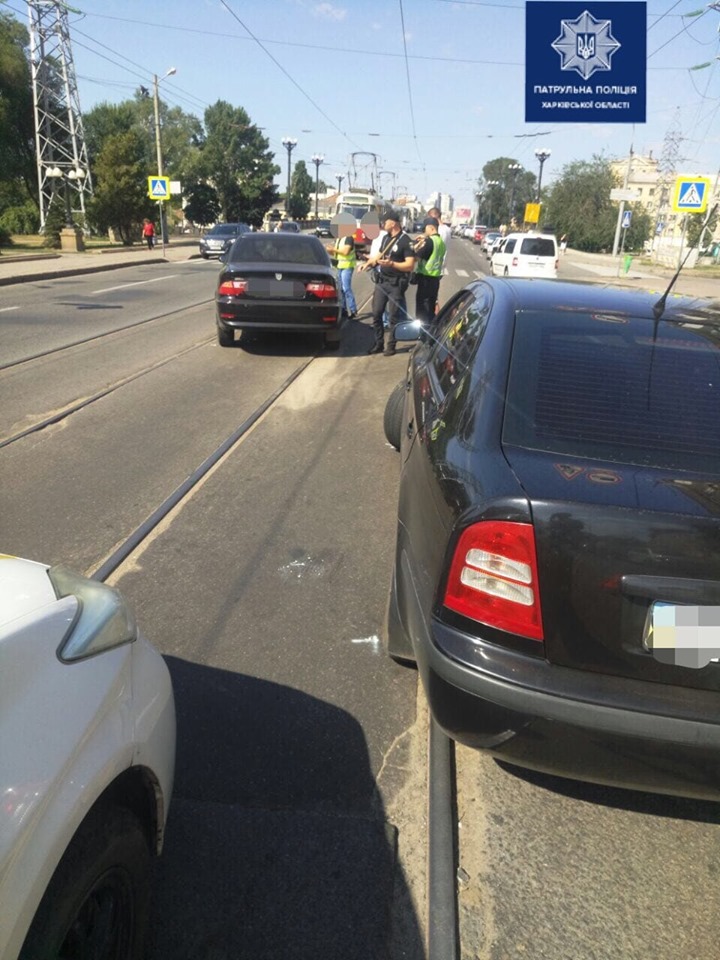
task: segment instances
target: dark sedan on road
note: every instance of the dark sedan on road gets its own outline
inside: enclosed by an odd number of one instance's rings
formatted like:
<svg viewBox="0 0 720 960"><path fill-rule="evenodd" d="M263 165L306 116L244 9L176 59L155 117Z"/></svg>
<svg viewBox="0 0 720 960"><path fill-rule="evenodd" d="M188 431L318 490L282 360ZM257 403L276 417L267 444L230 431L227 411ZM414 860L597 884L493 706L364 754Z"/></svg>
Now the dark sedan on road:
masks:
<svg viewBox="0 0 720 960"><path fill-rule="evenodd" d="M210 231L199 240L199 251L202 258L219 257L238 236L250 230L250 225L243 223L219 223L212 227Z"/></svg>
<svg viewBox="0 0 720 960"><path fill-rule="evenodd" d="M471 284L446 305L434 334L412 352L406 377L389 398L385 414L386 436L402 453L397 545L387 624L390 656L417 662L434 719L452 738L520 766L588 781L717 800L720 792L720 310L715 302L670 298L664 310L649 293L553 281L491 279ZM412 338L410 321L397 327L398 338Z"/></svg>
<svg viewBox="0 0 720 960"><path fill-rule="evenodd" d="M220 273L215 297L218 339L220 346L232 346L236 329L273 332L322 332L326 348L335 350L339 345L340 304L336 280L328 254L320 240L312 235L268 233L249 233L241 236L223 257L224 267Z"/></svg>

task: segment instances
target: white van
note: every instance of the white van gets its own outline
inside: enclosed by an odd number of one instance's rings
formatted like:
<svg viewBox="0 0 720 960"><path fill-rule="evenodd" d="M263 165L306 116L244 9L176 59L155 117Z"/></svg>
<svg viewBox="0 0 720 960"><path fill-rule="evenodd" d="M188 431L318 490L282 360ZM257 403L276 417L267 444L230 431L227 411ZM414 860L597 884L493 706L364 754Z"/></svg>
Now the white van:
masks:
<svg viewBox="0 0 720 960"><path fill-rule="evenodd" d="M553 278L557 278L558 258L558 245L555 236L550 233L509 233L499 251L493 252L491 259L491 271L494 276Z"/></svg>

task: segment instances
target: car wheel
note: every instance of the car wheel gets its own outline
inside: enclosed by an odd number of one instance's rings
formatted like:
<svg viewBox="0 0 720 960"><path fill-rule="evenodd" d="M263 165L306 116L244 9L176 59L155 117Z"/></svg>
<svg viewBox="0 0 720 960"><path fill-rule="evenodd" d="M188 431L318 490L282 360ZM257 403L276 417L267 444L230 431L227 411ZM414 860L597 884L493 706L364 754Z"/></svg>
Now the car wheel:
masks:
<svg viewBox="0 0 720 960"><path fill-rule="evenodd" d="M200 255L202 259L206 259L205 260L209 259L209 258L208 254L204 253L201 253Z"/></svg>
<svg viewBox="0 0 720 960"><path fill-rule="evenodd" d="M325 350L334 351L339 349L340 345L340 337L338 333L325 333L323 336L323 345Z"/></svg>
<svg viewBox="0 0 720 960"><path fill-rule="evenodd" d="M39 960L43 958L82 957L86 960L103 960L111 957L117 960L141 960L148 916L151 856L146 836L138 819L127 809L106 807L93 810L85 819L57 867L36 914L20 953L20 960Z"/></svg>
<svg viewBox="0 0 720 960"><path fill-rule="evenodd" d="M235 339L234 330L219 326L217 328L217 336L219 345L223 347L229 347L234 345Z"/></svg>
<svg viewBox="0 0 720 960"><path fill-rule="evenodd" d="M406 384L404 379L392 391L386 403L383 423L385 436L388 441L397 451L401 448L402 422Z"/></svg>
<svg viewBox="0 0 720 960"><path fill-rule="evenodd" d="M506 277L510 276L509 275L509 270L507 266L504 269L504 273L502 274Z"/></svg>

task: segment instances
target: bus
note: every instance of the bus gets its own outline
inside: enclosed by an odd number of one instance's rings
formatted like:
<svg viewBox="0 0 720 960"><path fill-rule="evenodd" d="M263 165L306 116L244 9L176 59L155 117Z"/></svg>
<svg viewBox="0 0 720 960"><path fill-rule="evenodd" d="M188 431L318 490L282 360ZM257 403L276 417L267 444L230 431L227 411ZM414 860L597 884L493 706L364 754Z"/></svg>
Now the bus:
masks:
<svg viewBox="0 0 720 960"><path fill-rule="evenodd" d="M350 215L355 218L356 226L354 237L357 254L365 253L371 241L378 235L380 227L380 217L386 205L384 200L374 191L358 189L340 193L337 200L335 210L336 215L341 214Z"/></svg>

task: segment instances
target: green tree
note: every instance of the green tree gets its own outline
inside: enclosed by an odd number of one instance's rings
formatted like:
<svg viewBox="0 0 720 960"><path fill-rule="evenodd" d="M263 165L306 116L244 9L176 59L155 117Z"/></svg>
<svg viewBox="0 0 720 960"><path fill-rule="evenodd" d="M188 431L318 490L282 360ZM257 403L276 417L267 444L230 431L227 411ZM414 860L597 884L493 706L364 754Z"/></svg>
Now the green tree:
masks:
<svg viewBox="0 0 720 960"><path fill-rule="evenodd" d="M706 229L703 235L703 227L707 215L688 214L688 221L686 229L686 244L690 247L695 247L700 244L703 249L706 246L714 235L718 220L718 212L716 208L712 213Z"/></svg>
<svg viewBox="0 0 720 960"><path fill-rule="evenodd" d="M8 15L0 14L0 184L16 184L17 188L0 197L0 203L22 204L29 199L38 204L36 175L34 157L34 128L27 28ZM0 208L1 215L8 207L4 205Z"/></svg>
<svg viewBox="0 0 720 960"><path fill-rule="evenodd" d="M290 197L286 202L287 211L290 217L295 220L303 220L307 217L311 207L310 194L315 190L315 183L308 171L304 161L298 161L295 165L291 179Z"/></svg>
<svg viewBox="0 0 720 960"><path fill-rule="evenodd" d="M277 203L278 197L273 180L281 169L275 164L268 142L243 108L235 107L224 101L219 101L205 111L205 140L199 147L198 156L192 168L193 178L210 183L216 191L224 220L231 222L247 222L259 227L265 213Z"/></svg>
<svg viewBox="0 0 720 960"><path fill-rule="evenodd" d="M550 191L542 213L543 223L552 225L558 236L567 235L572 246L585 251L611 250L617 219L617 206L610 201L610 190L617 185L608 160L596 155L589 161L576 161L566 165Z"/></svg>
<svg viewBox="0 0 720 960"><path fill-rule="evenodd" d="M46 215L44 229L44 246L54 249L59 249L61 245L60 233L66 224L66 209L64 193L64 183L56 183Z"/></svg>
<svg viewBox="0 0 720 960"><path fill-rule="evenodd" d="M184 190L184 194L186 199L185 216L193 223L206 226L215 222L220 212L220 203L215 188L206 183L190 183Z"/></svg>
<svg viewBox="0 0 720 960"><path fill-rule="evenodd" d="M139 225L144 217L155 217L156 207L147 196L147 163L144 139L135 129L122 133L108 136L96 160L96 172L97 176L94 196L88 206L88 216L91 222L103 232L112 229L125 245L129 245L140 235Z"/></svg>
<svg viewBox="0 0 720 960"><path fill-rule="evenodd" d="M507 224L514 217L522 224L525 205L535 199L537 179L531 171L525 170L517 160L507 157L498 157L486 163L483 168L482 178L478 180L476 191L483 195L479 205L480 220L488 225ZM520 166L518 170L510 169L514 166ZM496 184L488 187L488 183Z"/></svg>

